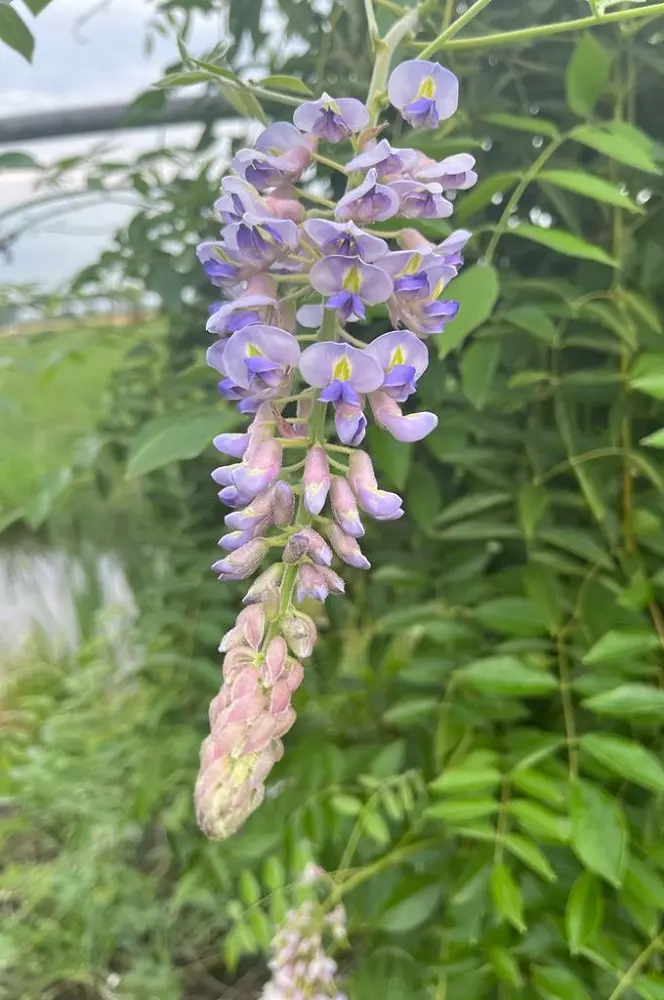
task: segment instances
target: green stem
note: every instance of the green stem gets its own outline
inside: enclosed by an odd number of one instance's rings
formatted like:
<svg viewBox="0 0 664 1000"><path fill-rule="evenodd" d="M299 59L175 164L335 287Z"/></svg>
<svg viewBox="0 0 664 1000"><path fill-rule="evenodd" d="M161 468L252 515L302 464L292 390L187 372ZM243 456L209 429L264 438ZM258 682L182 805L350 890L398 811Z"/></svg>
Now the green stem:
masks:
<svg viewBox="0 0 664 1000"><path fill-rule="evenodd" d="M312 156L316 161L329 167L334 170L345 174L345 167L336 161L317 152L313 152Z"/></svg>
<svg viewBox="0 0 664 1000"><path fill-rule="evenodd" d="M615 989L608 1000L618 1000L631 985L638 974L651 957L664 943L664 931L654 938L653 938L637 957L630 967L623 975Z"/></svg>
<svg viewBox="0 0 664 1000"><path fill-rule="evenodd" d="M548 160L566 139L567 135L562 135L555 138L543 151L524 174L521 180L514 190L506 205L501 217L495 229L486 251L485 258L486 263L491 263L499 242L507 230L510 216L518 204L527 187L531 183Z"/></svg>
<svg viewBox="0 0 664 1000"><path fill-rule="evenodd" d="M632 21L637 19L664 13L664 1L647 6L612 12L597 17L593 15L564 22L541 25L494 34L454 40L448 40L445 32L431 43L423 47L423 51L430 55L442 48L449 50L463 50L525 43L563 33L579 31L600 25Z"/></svg>
<svg viewBox="0 0 664 1000"><path fill-rule="evenodd" d="M378 50L369 87L367 102L371 125L375 125L383 105L385 92L393 54L404 39L416 28L421 12L421 5L409 10L389 29Z"/></svg>
<svg viewBox="0 0 664 1000"><path fill-rule="evenodd" d="M464 26L470 22L485 8L493 1L491 0L476 0L476 2L457 18L453 23L449 24L437 38L426 46L418 55L418 59L426 59L437 51L445 46L447 41L459 32Z"/></svg>
<svg viewBox="0 0 664 1000"><path fill-rule="evenodd" d="M380 47L382 41L376 18L373 2L373 0L364 0L364 6L371 45L373 51Z"/></svg>

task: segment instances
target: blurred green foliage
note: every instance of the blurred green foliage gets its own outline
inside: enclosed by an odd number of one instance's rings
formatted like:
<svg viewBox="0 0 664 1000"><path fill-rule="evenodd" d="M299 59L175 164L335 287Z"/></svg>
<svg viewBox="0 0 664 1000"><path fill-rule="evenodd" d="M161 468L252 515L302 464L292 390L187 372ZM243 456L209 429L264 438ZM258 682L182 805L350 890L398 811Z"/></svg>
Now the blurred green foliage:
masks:
<svg viewBox="0 0 664 1000"><path fill-rule="evenodd" d="M267 800L241 833L222 845L207 844L194 828L190 795L208 702L218 684L215 644L234 616L239 594L205 577L221 518L202 451L211 432L236 418L214 400L213 381L202 365L205 307L212 297L195 264L193 245L216 231L210 208L225 165L211 157L209 128L193 152L160 151L134 165L90 167L91 184L123 172L146 203L99 264L78 278L84 291L118 271L161 295L169 326L165 339L139 340L110 379L98 458L73 477L45 515L44 533L96 496L102 517L118 495L140 525L121 547L141 610L136 640L143 649L143 667L123 670L107 646L91 639L72 662L22 661L3 677L2 836L0 987L10 999L213 1000L234 977L251 996L275 922L304 889L296 883L311 858L334 875L349 912L351 950L339 955L351 1000L373 997L486 1000L660 1000L664 996L663 695L664 413L661 178L662 22L646 19L519 46L449 47L439 56L462 77L461 112L450 124L413 140L432 156L468 149L478 156L481 182L458 199L455 223L475 230L468 267L455 286L463 305L422 382L421 403L439 414L439 427L423 445L397 447L373 431L370 444L386 486L405 490L407 518L367 532L372 574L351 574L348 599L328 602L317 649L296 705L299 717ZM294 54L264 56L260 6L233 1L229 6L230 47L207 72L242 102L246 80L293 73L312 88L363 92L369 65L361 3L333 4L329 17L316 5L280 0L290 36L304 39ZM586 14L585 4L532 1L489 6L460 39ZM162 20L212 4L155 3ZM444 3L420 35L429 41L454 12ZM169 74L197 72L186 53ZM175 177L159 165L170 156L183 170ZM382 29L395 16L390 6L379 8Z"/></svg>

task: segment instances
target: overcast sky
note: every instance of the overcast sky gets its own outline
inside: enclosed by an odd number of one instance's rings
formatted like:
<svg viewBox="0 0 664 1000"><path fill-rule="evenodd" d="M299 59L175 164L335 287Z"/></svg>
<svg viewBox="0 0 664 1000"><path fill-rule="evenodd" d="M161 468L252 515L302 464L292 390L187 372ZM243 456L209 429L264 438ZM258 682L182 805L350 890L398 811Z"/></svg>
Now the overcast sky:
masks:
<svg viewBox="0 0 664 1000"><path fill-rule="evenodd" d="M111 0L103 6L98 0L54 0L37 19L26 15L37 40L32 66L5 46L0 46L0 117L41 110L129 100L160 77L162 69L177 52L172 39L155 36L153 51L148 55L144 49L152 9L146 0ZM53 286L96 257L128 210L108 205L79 212L66 220L59 219L18 240L12 263L0 263L0 282L34 281ZM162 143L163 136L178 144L196 134L195 126L108 134L103 140L124 156ZM92 148L101 137L85 137L20 144L20 148L47 162ZM0 173L0 208L25 201L31 194L34 177L27 171L4 171ZM193 46L211 47L222 28L216 16L213 22L197 23ZM94 12L83 24L80 19Z"/></svg>

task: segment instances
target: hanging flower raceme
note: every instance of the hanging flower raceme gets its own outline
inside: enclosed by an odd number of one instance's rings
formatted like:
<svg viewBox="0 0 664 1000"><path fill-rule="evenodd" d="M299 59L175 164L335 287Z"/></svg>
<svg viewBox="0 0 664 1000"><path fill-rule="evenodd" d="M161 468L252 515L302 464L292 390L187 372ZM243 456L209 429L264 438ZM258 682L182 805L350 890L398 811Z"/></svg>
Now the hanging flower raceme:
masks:
<svg viewBox="0 0 664 1000"><path fill-rule="evenodd" d="M297 107L292 122L276 122L263 131L252 148L238 150L215 207L221 223L221 238L201 244L197 252L206 273L225 298L211 306L207 329L216 339L207 352L207 363L220 374L219 393L253 419L248 429L219 434L213 443L226 460L211 474L228 511L213 570L221 581L250 580L241 611L221 641L223 684L210 709L210 733L203 745L196 794L197 819L208 836L221 839L235 832L262 801L269 772L284 753L282 739L296 720L291 698L304 677L301 662L313 653L318 629L309 605L344 593L346 568L366 570L371 566L360 548L366 520L391 521L405 514L400 495L380 488L369 453L359 450L370 418L401 442L419 441L437 426L436 414L412 410L411 401L430 358L424 337L443 331L459 304L442 296L460 269L468 231L456 230L435 245L415 229L399 226L398 219L445 219L454 207L445 192L465 189L475 183L474 158L461 152L438 162L413 149L392 147L360 100L326 95ZM333 984L334 963L321 957L318 937L327 920L311 912L300 944L294 926L288 933L288 947L277 944L272 981L264 996L340 997ZM455 112L459 92L455 75L435 63L414 60L395 68L388 82L388 96L408 123L431 128ZM321 210L318 198L296 185L313 162L326 142L346 150L338 166L347 190L330 209ZM376 306L388 311L394 329L371 339L363 327ZM390 220L390 236L366 227Z"/></svg>
<svg viewBox="0 0 664 1000"><path fill-rule="evenodd" d="M261 994L262 1000L338 1000L346 1000L346 995L340 992L335 983L337 964L325 951L325 937L334 942L342 941L346 936L346 915L344 907L340 904L327 913L319 902L307 901L297 908L288 912L270 944L272 955L268 964L271 971L271 978Z"/></svg>

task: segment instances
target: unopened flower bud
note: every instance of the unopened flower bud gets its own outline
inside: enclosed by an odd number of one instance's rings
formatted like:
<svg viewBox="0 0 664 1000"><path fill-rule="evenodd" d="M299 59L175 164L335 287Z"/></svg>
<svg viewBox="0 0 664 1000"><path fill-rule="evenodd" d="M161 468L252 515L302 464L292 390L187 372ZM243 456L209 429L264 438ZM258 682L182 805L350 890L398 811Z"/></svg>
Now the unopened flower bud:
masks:
<svg viewBox="0 0 664 1000"><path fill-rule="evenodd" d="M212 569L221 578L240 580L245 579L253 573L259 566L267 551L267 543L261 538L251 540L228 554L225 558L214 563Z"/></svg>
<svg viewBox="0 0 664 1000"><path fill-rule="evenodd" d="M292 610L283 618L281 627L282 633L293 653L298 657L305 658L310 656L316 643L317 633L315 624L310 617L296 610Z"/></svg>
<svg viewBox="0 0 664 1000"><path fill-rule="evenodd" d="M281 677L285 670L287 658L287 646L285 641L282 636L276 636L269 644L265 653L265 659L261 669L261 677L265 686L270 687Z"/></svg>
<svg viewBox="0 0 664 1000"><path fill-rule="evenodd" d="M233 683L239 674L248 666L254 667L256 663L256 652L249 646L239 645L229 649L224 658L222 669L224 680L228 683Z"/></svg>
<svg viewBox="0 0 664 1000"><path fill-rule="evenodd" d="M321 446L317 445L308 450L306 457L303 480L305 507L310 514L317 515L322 511L330 488L330 482L329 465L325 451Z"/></svg>
<svg viewBox="0 0 664 1000"><path fill-rule="evenodd" d="M299 603L309 598L323 602L328 595L329 591L328 587L323 577L320 569L309 563L303 563L298 570L296 588L296 596Z"/></svg>
<svg viewBox="0 0 664 1000"><path fill-rule="evenodd" d="M263 601L266 597L268 592L274 590L278 591L283 573L283 567L281 563L275 563L258 576L254 582L249 588L243 600L243 604L251 604Z"/></svg>
<svg viewBox="0 0 664 1000"><path fill-rule="evenodd" d="M297 529L299 530L291 537L291 541L301 546L303 542L306 546L304 550L317 565L330 567L332 560L332 551L320 534L311 528L307 527Z"/></svg>
<svg viewBox="0 0 664 1000"><path fill-rule="evenodd" d="M352 490L345 478L333 475L331 485L331 502L333 514L336 521L345 532L353 537L361 537L364 533L364 529L360 519L358 510Z"/></svg>
<svg viewBox="0 0 664 1000"><path fill-rule="evenodd" d="M357 449L352 455L349 463L348 478L352 489L362 508L373 517L378 520L386 520L399 519L403 514L402 501L398 494L378 489L377 483L371 460L366 452Z"/></svg>
<svg viewBox="0 0 664 1000"><path fill-rule="evenodd" d="M332 524L325 530L335 552L344 562L353 567L366 570L370 568L370 563L363 554L356 539L347 534L336 524Z"/></svg>
<svg viewBox="0 0 664 1000"><path fill-rule="evenodd" d="M243 462L233 469L232 476L233 484L241 496L251 499L263 491L275 481L281 469L282 457L282 450L280 445L272 438L261 443L254 453L250 454L251 448L247 449Z"/></svg>
<svg viewBox="0 0 664 1000"><path fill-rule="evenodd" d="M290 524L292 518L294 507L294 496L292 488L289 484L283 481L279 481L275 484L274 491L274 496L272 512L272 518L275 525L281 527Z"/></svg>

